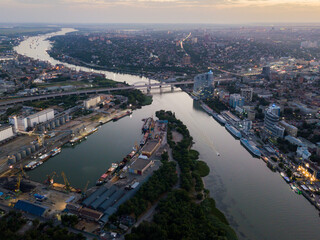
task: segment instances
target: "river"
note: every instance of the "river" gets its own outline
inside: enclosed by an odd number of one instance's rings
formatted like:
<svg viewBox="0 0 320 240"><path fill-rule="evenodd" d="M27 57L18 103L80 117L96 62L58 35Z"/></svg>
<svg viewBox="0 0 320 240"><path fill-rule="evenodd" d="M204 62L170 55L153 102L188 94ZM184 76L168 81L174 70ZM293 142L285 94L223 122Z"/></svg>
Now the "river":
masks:
<svg viewBox="0 0 320 240"><path fill-rule="evenodd" d="M263 240L275 240L304 239L313 240L320 239L320 219L316 210L302 195L295 194L279 175L269 170L263 161L253 157L240 145L240 141L235 139L211 117L192 99L185 93L177 89L172 92L164 89L162 93L158 90L152 91L153 97L153 104L134 111L131 117L126 117L116 122L111 122L104 125L94 134L85 141L73 148L63 148L62 152L38 168L30 172L31 178L37 181L44 181L47 175L54 171L59 172L64 171L71 185L83 188L89 179L91 186L101 174L114 162L120 161L126 154L130 152L135 142L140 140L141 134L142 118L155 115L155 111L162 109L174 111L177 117L185 123L194 139L194 148L200 152L200 158L206 162L210 168L210 174L205 179L205 184L211 195L216 201L217 207L223 211L232 226L236 231L240 239ZM18 53L37 59L51 62L53 64L62 63L51 58L45 51L51 47L50 42L46 40L49 36L62 35L75 29L63 29L57 33L28 38L15 48ZM101 71L97 72L106 74L107 78L131 84L148 80L137 76ZM87 71L93 71L92 69L66 64L66 66ZM216 156L218 151L221 156Z"/></svg>

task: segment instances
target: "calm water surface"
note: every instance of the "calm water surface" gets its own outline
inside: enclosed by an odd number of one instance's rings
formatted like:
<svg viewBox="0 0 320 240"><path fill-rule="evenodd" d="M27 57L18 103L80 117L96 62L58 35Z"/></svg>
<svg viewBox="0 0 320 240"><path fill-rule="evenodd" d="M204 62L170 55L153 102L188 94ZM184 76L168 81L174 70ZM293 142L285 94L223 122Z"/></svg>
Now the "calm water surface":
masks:
<svg viewBox="0 0 320 240"><path fill-rule="evenodd" d="M320 239L320 219L316 210L303 196L295 194L279 175L270 171L263 161L252 157L240 144L239 140L235 140L228 132L206 113L184 92L177 90L172 92L168 89L163 92L153 91L153 104L133 112L132 117L126 117L116 122L111 122L104 125L94 134L85 141L73 148L63 148L62 152L35 170L29 172L32 179L39 181L44 181L47 175L54 171L59 172L64 171L73 186L83 188L88 180L92 186L99 176L114 162L121 161L124 156L130 152L136 141L140 142L141 134L142 118L155 115L155 111L162 109L174 111L177 117L185 123L194 139L194 148L200 152L200 158L208 164L211 170L210 175L205 178L205 185L210 191L211 195L216 201L218 208L222 210L236 231L240 239L269 240L305 239L312 240ZM50 42L45 40L48 36L61 35L74 30L70 29L63 29L59 32L30 38L22 42L15 50L19 53L33 58L51 62L53 64L62 63L51 58L45 51L51 47ZM131 84L142 81L147 81L147 79L125 74L118 74L102 71L96 72L103 72L108 78L118 81L125 81ZM70 67L87 71L92 71L91 69L65 64ZM217 152L221 153L219 158Z"/></svg>

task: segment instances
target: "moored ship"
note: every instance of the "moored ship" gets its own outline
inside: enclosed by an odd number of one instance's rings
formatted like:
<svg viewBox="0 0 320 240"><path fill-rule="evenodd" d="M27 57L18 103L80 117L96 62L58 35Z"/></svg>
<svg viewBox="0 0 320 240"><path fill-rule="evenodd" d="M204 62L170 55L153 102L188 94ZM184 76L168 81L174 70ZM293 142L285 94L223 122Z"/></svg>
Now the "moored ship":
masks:
<svg viewBox="0 0 320 240"><path fill-rule="evenodd" d="M201 103L201 106L208 114L213 115L213 110L205 104L203 103Z"/></svg>
<svg viewBox="0 0 320 240"><path fill-rule="evenodd" d="M241 138L241 144L243 144L243 145L248 151L254 155L254 156L259 157L261 156L261 152L260 151L253 142L248 140L249 139Z"/></svg>
<svg viewBox="0 0 320 240"><path fill-rule="evenodd" d="M242 137L242 136L239 130L238 130L234 127L229 124L226 124L225 127L233 136L239 139Z"/></svg>
<svg viewBox="0 0 320 240"><path fill-rule="evenodd" d="M225 119L222 115L215 113L212 114L212 115L214 119L220 123L221 125L225 125L226 124L226 120Z"/></svg>
<svg viewBox="0 0 320 240"><path fill-rule="evenodd" d="M52 150L51 153L51 157L53 157L58 154L61 153L61 148L56 148Z"/></svg>
<svg viewBox="0 0 320 240"><path fill-rule="evenodd" d="M101 176L97 181L96 184L97 186L101 185L106 182L107 182L109 178L118 166L118 164L116 163L112 163L111 167L102 175Z"/></svg>
<svg viewBox="0 0 320 240"><path fill-rule="evenodd" d="M126 116L131 114L133 112L129 110L119 115L114 117L113 120L114 121L116 121Z"/></svg>

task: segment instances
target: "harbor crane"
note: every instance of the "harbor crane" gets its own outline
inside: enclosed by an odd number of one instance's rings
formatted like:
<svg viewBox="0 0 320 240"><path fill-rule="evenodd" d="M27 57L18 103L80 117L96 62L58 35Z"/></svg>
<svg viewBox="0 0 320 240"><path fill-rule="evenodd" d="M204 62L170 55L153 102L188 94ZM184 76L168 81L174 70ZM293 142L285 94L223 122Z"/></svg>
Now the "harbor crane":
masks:
<svg viewBox="0 0 320 240"><path fill-rule="evenodd" d="M68 192L69 191L71 190L70 185L70 183L69 183L67 178L64 172L62 172L61 175L63 178L65 184L65 188Z"/></svg>
<svg viewBox="0 0 320 240"><path fill-rule="evenodd" d="M20 192L20 187L22 176L23 175L19 174L18 175L16 186L15 192L18 193Z"/></svg>
<svg viewBox="0 0 320 240"><path fill-rule="evenodd" d="M54 171L49 175L47 175L47 179L46 182L47 184L52 185L54 182L54 177L57 176L56 172Z"/></svg>
<svg viewBox="0 0 320 240"><path fill-rule="evenodd" d="M23 169L22 163L21 165L20 163L20 168L23 175L25 179L29 179L29 176L27 175Z"/></svg>
<svg viewBox="0 0 320 240"><path fill-rule="evenodd" d="M86 194L88 186L90 181L88 180L85 186L85 187L82 192L82 196L83 198L86 197Z"/></svg>

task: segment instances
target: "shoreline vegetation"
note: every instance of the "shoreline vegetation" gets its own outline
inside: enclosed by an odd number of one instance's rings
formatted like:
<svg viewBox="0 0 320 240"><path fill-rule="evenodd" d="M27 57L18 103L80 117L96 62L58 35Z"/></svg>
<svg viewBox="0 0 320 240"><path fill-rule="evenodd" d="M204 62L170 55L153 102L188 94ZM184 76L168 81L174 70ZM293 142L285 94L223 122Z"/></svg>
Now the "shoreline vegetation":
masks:
<svg viewBox="0 0 320 240"><path fill-rule="evenodd" d="M167 153L162 154L162 165L147 182L143 184L134 197L121 205L116 213L110 217L110 222L114 225L119 226L121 217L126 216L132 216L137 220L154 205L157 204L155 213L151 222L144 221L137 227L133 227L131 233L125 236L125 240L140 240L153 239L157 240L176 239L224 239L237 240L236 234L229 224L226 218L222 212L216 208L214 199L209 196L209 190L205 189L202 178L208 175L210 170L206 163L199 160L199 153L195 150L191 149L193 140L187 128L182 121L178 120L173 112L161 110L156 112L156 116L161 120L168 120L168 125L167 140L170 147L171 147L174 161L170 161ZM182 140L176 143L172 140L172 131L177 131L183 136ZM176 167L176 161L180 170L180 177Z"/></svg>

